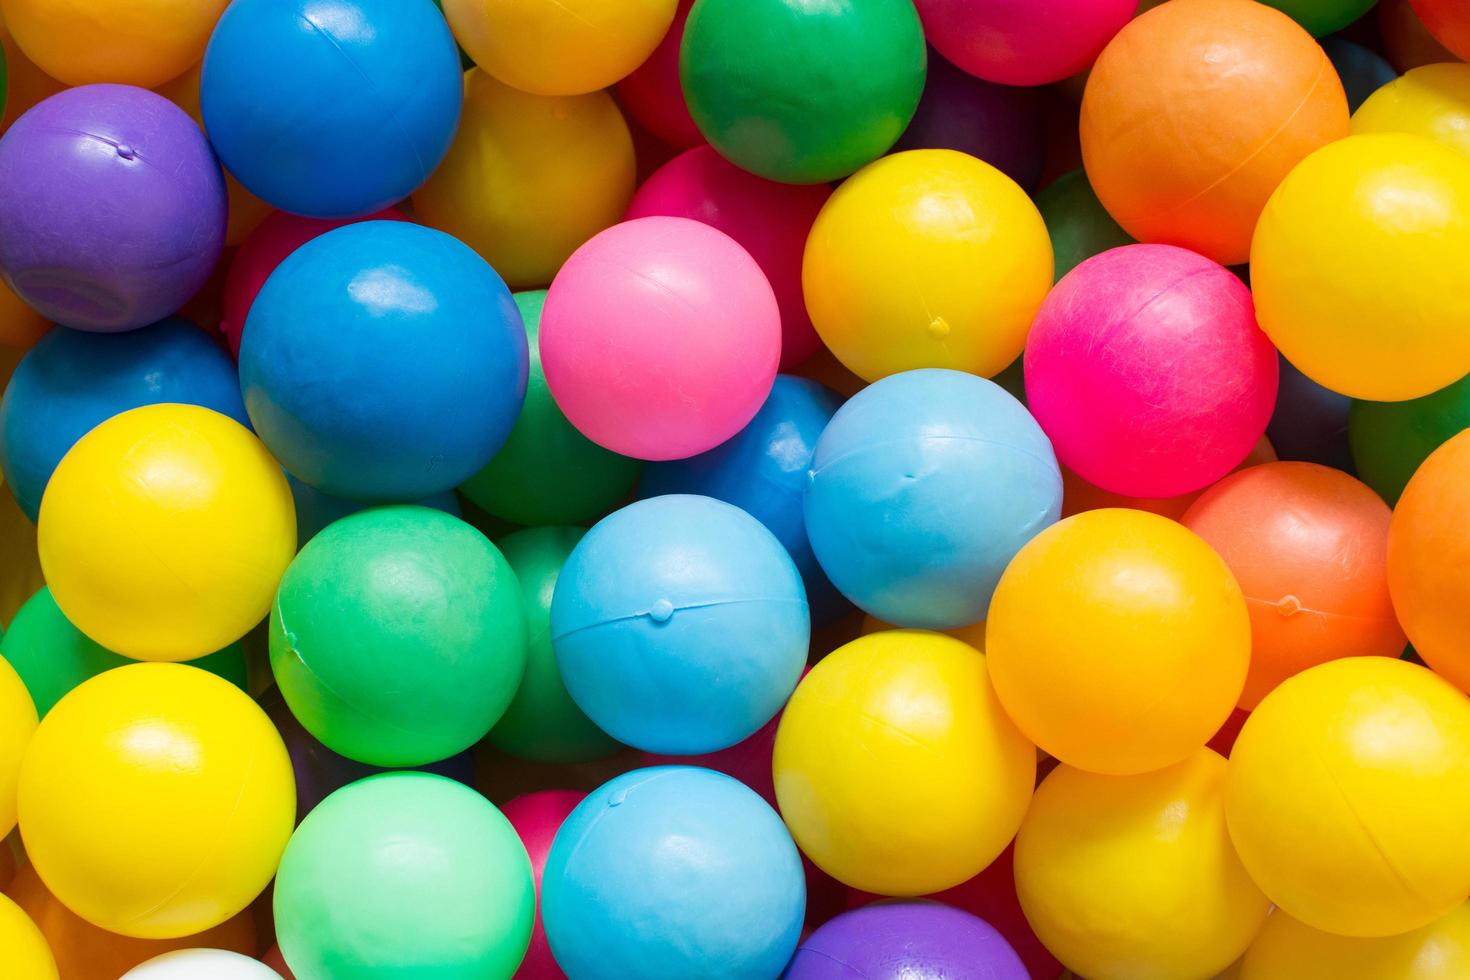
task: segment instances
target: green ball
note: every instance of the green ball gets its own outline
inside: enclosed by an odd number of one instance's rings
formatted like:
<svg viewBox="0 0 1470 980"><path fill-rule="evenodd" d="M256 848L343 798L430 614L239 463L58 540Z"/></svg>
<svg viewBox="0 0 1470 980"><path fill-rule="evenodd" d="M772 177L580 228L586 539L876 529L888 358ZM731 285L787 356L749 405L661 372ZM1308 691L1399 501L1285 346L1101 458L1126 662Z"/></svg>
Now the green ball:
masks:
<svg viewBox="0 0 1470 980"><path fill-rule="evenodd" d="M1348 435L1357 475L1393 506L1420 464L1442 444L1470 426L1470 376L1421 398L1395 402L1353 401L1349 411Z"/></svg>
<svg viewBox="0 0 1470 980"><path fill-rule="evenodd" d="M527 528L498 540L498 544L521 584L529 638L526 672L516 696L489 737L492 744L508 754L531 761L557 763L579 763L603 758L619 750L620 744L595 725L574 702L564 687L550 639L550 609L556 580L568 556L585 533L584 528L562 527Z"/></svg>
<svg viewBox="0 0 1470 980"><path fill-rule="evenodd" d="M841 179L886 153L905 131L917 107L926 77L926 49L921 24L912 0L840 0L817 3L807 0L699 0L690 11L681 48L680 65L682 87L691 115L702 133L720 154L743 169L772 180L800 185Z"/></svg>
<svg viewBox="0 0 1470 980"><path fill-rule="evenodd" d="M379 980L482 980L511 977L527 951L537 904L528 854L508 820L479 793L451 780L427 773L395 772L364 778L332 793L305 818L287 844L275 881L273 903L278 941L284 958L298 980L339 980L370 977Z"/></svg>
<svg viewBox="0 0 1470 980"><path fill-rule="evenodd" d="M514 295L527 333L530 361L526 394L521 412L504 446L487 466L460 487L462 494L490 515L521 525L561 525L594 520L617 506L630 492L638 477L640 464L594 444L571 425L553 399L542 371L538 342L541 314L547 293L543 290Z"/></svg>
<svg viewBox="0 0 1470 980"><path fill-rule="evenodd" d="M16 671L33 699L39 716L44 717L61 698L81 683L105 671L138 662L108 650L85 635L66 618L53 599L48 587L43 586L18 611L0 643L0 653ZM236 642L214 653L193 661L189 665L209 671L245 690L247 686L246 660L241 645Z"/></svg>
<svg viewBox="0 0 1470 980"><path fill-rule="evenodd" d="M1260 0L1265 4L1280 10L1289 16L1315 37L1320 37L1341 29L1361 18L1378 0Z"/></svg>
<svg viewBox="0 0 1470 980"><path fill-rule="evenodd" d="M1113 248L1136 243L1117 223L1098 200L1082 168L1060 177L1037 195L1035 203L1044 220L1053 246L1056 281L1088 258Z"/></svg>
<svg viewBox="0 0 1470 980"><path fill-rule="evenodd" d="M526 660L526 627L519 584L506 559L486 537L459 519L434 509L405 505L369 509L334 522L312 539L286 569L271 616L269 646L272 671L290 710L310 734L337 753L367 764L392 768L423 765L462 752L484 737L505 711L520 682Z"/></svg>

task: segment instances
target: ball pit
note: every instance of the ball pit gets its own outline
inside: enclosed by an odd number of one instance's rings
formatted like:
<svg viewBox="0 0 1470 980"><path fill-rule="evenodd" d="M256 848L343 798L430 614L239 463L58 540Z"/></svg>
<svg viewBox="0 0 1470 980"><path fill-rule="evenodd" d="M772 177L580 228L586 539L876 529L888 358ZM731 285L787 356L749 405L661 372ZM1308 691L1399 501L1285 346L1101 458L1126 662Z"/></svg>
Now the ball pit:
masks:
<svg viewBox="0 0 1470 980"><path fill-rule="evenodd" d="M1395 402L1353 401L1349 412L1348 429L1353 463L1359 476L1391 505L1395 505L1414 474L1433 452L1470 425L1470 375L1437 391L1418 398Z"/></svg>
<svg viewBox="0 0 1470 980"><path fill-rule="evenodd" d="M1115 34L1134 16L1137 0L1051 0L1040 8L1015 0L915 0L929 41L947 58L971 74L990 81L1013 86L1034 86L1062 80L1086 69Z"/></svg>
<svg viewBox="0 0 1470 980"><path fill-rule="evenodd" d="M875 980L903 980L910 977L970 976L982 980L1029 980L1029 974L1020 959L995 929L983 920L945 904L924 902L898 902L873 905L848 912L818 928L799 948L783 976L789 980L845 980L854 976Z"/></svg>
<svg viewBox="0 0 1470 980"><path fill-rule="evenodd" d="M153 958L124 974L120 980L281 980L278 973L254 958L224 950L197 948L175 951Z"/></svg>
<svg viewBox="0 0 1470 980"><path fill-rule="evenodd" d="M1239 965L1239 980L1378 980L1385 977L1402 977L1408 980L1446 980L1470 974L1470 906L1462 904L1444 917L1420 929L1390 937L1366 939L1338 936L1316 930L1278 910L1271 915Z"/></svg>

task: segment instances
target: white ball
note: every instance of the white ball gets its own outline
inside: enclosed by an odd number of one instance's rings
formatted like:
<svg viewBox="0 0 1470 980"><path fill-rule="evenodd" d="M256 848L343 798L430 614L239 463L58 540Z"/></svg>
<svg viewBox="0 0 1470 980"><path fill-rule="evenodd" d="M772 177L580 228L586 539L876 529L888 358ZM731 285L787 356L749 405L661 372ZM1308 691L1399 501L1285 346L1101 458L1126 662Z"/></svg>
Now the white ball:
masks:
<svg viewBox="0 0 1470 980"><path fill-rule="evenodd" d="M120 980L283 980L278 973L259 961L234 952L216 949L196 948L166 953L138 965L123 976Z"/></svg>

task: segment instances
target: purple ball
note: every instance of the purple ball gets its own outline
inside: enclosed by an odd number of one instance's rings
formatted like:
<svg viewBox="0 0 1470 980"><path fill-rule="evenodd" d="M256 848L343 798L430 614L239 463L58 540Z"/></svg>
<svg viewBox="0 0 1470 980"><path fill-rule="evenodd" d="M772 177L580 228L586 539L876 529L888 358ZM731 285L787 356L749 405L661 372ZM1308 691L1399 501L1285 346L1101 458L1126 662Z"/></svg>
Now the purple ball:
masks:
<svg viewBox="0 0 1470 980"><path fill-rule="evenodd" d="M1043 168L1046 145L1044 106L1036 90L995 84L970 75L953 66L931 49L927 79L919 106L907 130L895 146L894 152L917 149L951 149L970 154L998 168L1029 193L1035 189Z"/></svg>
<svg viewBox="0 0 1470 980"><path fill-rule="evenodd" d="M148 325L178 311L207 281L224 247L228 200L222 173L204 133L182 109L152 91L126 85L96 84L69 89L43 100L20 117L0 140L0 273L18 295L45 317L72 328L103 332L124 331Z"/></svg>
<svg viewBox="0 0 1470 980"><path fill-rule="evenodd" d="M801 944L783 975L786 980L1020 980L1029 980L1029 974L1018 955L994 928L976 916L941 903L925 901L878 902L843 914L822 925Z"/></svg>

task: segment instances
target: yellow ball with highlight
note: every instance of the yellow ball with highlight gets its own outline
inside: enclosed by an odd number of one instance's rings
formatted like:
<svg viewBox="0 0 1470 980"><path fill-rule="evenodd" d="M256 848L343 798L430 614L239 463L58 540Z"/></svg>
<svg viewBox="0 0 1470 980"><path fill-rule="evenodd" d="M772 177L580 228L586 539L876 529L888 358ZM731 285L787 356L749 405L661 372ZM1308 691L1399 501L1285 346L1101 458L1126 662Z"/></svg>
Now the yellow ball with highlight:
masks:
<svg viewBox="0 0 1470 980"><path fill-rule="evenodd" d="M1378 89L1354 113L1351 124L1353 134L1392 132L1423 135L1470 156L1470 64L1456 62L1426 65L1412 70Z"/></svg>
<svg viewBox="0 0 1470 980"><path fill-rule="evenodd" d="M1462 980L1470 975L1470 904L1462 904L1445 916L1417 930L1393 936L1374 938L1351 938L1314 930L1280 910L1273 912L1241 963L1239 980L1449 980Z"/></svg>
<svg viewBox="0 0 1470 980"><path fill-rule="evenodd" d="M13 980L56 980L58 972L55 960L41 931L15 902L0 893L0 975Z"/></svg>

